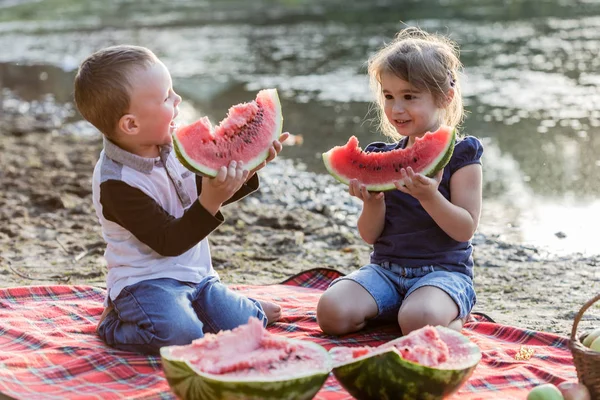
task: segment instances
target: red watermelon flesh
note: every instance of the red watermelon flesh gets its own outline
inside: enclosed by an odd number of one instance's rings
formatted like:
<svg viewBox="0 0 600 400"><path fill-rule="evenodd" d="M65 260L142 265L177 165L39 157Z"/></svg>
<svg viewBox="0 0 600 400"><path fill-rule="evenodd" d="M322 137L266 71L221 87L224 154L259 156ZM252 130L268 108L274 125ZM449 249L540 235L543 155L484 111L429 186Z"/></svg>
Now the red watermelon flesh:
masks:
<svg viewBox="0 0 600 400"><path fill-rule="evenodd" d="M226 331L216 334L206 334L204 338L196 340L187 346L181 346L172 350L171 357L187 362L199 371L211 374L224 375L231 377L243 377L293 374L294 371L304 370L308 371L318 366L325 368L327 358L321 349L301 345L300 342L291 341L272 334L263 328L262 324L257 318L251 318L247 324L230 331Z"/></svg>
<svg viewBox="0 0 600 400"><path fill-rule="evenodd" d="M274 141L281 135L283 121L280 103L276 89L265 89L258 93L255 101L234 105L229 109L227 117L221 121L218 126L213 127L208 117L204 117L191 124L178 128L173 137L174 148L177 156L186 167L196 173L214 177L222 166L227 166L231 160L243 162L246 169L251 170L267 159L269 149Z"/></svg>
<svg viewBox="0 0 600 400"><path fill-rule="evenodd" d="M359 146L358 138L352 136L345 146L337 146L323 154L323 159L328 172L342 183L349 184L350 179L356 179L371 191L382 191L395 189L394 182L402 180L401 169L411 167L417 173L432 177L448 163L452 155L455 141L455 129L447 126L441 126L436 132L428 132L420 138L416 138L414 143L411 147L384 152L364 152Z"/></svg>
<svg viewBox="0 0 600 400"><path fill-rule="evenodd" d="M365 347L344 348L338 347L332 355L336 363L343 363L353 359L361 358L375 352L379 353L387 351L391 348L398 352L403 359L414 362L418 364L430 367L443 367L444 363L448 362L450 358L450 351L448 345L443 339L449 340L451 345L455 343L455 339L451 336L445 336L432 326L427 326L419 330L415 331L408 335L389 342L377 347L363 346ZM453 357L459 356L455 350Z"/></svg>

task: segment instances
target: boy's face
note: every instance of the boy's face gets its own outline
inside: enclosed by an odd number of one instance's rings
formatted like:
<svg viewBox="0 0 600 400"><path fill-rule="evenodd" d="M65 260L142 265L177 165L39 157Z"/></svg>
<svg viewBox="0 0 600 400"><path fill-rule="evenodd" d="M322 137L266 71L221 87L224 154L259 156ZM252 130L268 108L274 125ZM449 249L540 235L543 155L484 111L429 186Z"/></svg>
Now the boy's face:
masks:
<svg viewBox="0 0 600 400"><path fill-rule="evenodd" d="M133 127L129 142L133 142L141 151L145 147L170 144L172 140L171 136L175 129L174 120L178 113L178 106L182 98L173 91L171 76L163 63L158 60L148 68L135 68L131 74L132 89L128 114L132 119L127 122L125 129L126 134L128 128Z"/></svg>

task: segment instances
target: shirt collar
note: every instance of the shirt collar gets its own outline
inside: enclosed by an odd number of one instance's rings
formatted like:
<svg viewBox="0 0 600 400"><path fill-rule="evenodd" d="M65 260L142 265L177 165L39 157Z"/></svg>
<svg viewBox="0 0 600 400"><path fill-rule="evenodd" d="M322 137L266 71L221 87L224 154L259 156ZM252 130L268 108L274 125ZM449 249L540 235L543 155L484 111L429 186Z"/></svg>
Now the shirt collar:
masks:
<svg viewBox="0 0 600 400"><path fill-rule="evenodd" d="M156 162L160 159L166 159L172 148L170 145L166 145L160 146L160 151L161 157L151 158L140 157L121 148L116 144L105 137L104 138L104 149L106 156L115 161L131 168L137 171L147 174L151 172Z"/></svg>

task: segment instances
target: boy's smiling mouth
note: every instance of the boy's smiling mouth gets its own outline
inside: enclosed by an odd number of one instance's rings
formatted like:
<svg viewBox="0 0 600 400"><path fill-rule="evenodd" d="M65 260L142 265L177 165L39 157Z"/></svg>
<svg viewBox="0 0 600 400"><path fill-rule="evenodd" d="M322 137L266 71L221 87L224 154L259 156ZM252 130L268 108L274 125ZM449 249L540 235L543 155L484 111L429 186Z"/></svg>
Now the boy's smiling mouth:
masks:
<svg viewBox="0 0 600 400"><path fill-rule="evenodd" d="M177 112L174 114L169 126L171 132L173 132L177 129L178 125L178 124L176 121L177 115L178 117L178 112Z"/></svg>

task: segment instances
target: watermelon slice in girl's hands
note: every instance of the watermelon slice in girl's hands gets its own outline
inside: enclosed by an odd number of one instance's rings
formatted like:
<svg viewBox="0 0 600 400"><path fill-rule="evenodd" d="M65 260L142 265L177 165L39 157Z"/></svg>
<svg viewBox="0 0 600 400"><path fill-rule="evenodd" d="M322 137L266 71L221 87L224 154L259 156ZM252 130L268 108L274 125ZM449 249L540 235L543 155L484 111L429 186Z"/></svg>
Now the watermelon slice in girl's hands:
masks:
<svg viewBox="0 0 600 400"><path fill-rule="evenodd" d="M231 160L243 162L246 169L251 170L261 164L268 156L270 147L280 137L282 130L282 117L281 106L276 89L265 89L258 93L255 101L240 104L230 107L227 117L214 129L207 116L202 118L192 124L178 128L173 135L173 146L176 154L182 164L195 173L214 177L222 166L227 166Z"/></svg>
<svg viewBox="0 0 600 400"><path fill-rule="evenodd" d="M402 180L401 169L411 167L415 173L420 173L429 177L435 176L449 161L453 153L456 133L454 127L442 126L435 132L427 132L424 136L417 138L411 147L403 149L398 149L386 152L364 152L359 146L357 138L352 136L345 146L337 146L323 154L323 159L328 172L342 183L349 184L350 179L357 179L360 183L364 184L369 191L383 191L395 189L394 182Z"/></svg>

